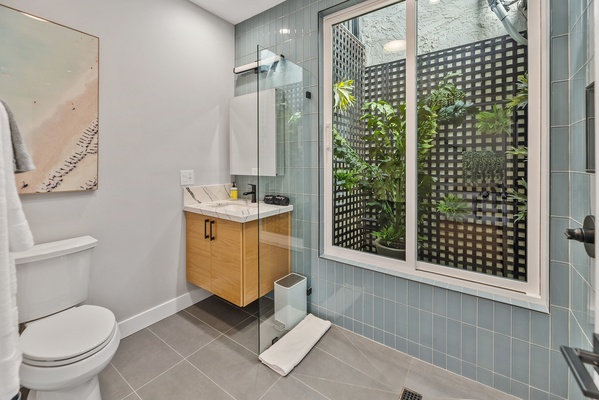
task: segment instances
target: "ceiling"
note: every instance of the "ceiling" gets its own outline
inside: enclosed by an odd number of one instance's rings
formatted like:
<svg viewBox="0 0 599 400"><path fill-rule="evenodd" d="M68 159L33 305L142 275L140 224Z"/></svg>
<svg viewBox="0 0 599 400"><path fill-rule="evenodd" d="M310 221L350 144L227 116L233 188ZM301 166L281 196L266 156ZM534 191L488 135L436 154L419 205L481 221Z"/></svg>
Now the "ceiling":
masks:
<svg viewBox="0 0 599 400"><path fill-rule="evenodd" d="M285 0L189 0L212 13L233 24L236 24L273 7L278 4L283 2Z"/></svg>

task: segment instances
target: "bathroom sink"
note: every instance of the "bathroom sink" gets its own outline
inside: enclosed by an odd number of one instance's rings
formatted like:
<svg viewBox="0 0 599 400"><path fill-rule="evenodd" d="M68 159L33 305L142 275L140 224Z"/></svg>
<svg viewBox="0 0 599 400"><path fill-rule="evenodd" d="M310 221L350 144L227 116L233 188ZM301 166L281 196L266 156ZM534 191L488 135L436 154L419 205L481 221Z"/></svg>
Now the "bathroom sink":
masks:
<svg viewBox="0 0 599 400"><path fill-rule="evenodd" d="M266 204L262 202L256 203L247 202L244 200L231 201L233 200L221 200L218 201L194 204L184 206L184 211L192 212L204 215L230 220L241 223L264 218L283 213L289 212L293 210L293 206L279 206Z"/></svg>

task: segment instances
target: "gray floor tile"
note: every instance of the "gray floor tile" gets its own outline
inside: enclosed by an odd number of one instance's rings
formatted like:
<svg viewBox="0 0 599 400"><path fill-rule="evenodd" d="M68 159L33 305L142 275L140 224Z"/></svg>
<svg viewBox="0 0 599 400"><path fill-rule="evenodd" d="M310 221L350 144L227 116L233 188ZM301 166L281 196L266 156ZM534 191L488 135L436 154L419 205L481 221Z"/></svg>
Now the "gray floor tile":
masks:
<svg viewBox="0 0 599 400"><path fill-rule="evenodd" d="M212 296L185 309L188 312L212 327L223 333L227 331L246 319L250 317L250 315L239 308L224 301L216 296Z"/></svg>
<svg viewBox="0 0 599 400"><path fill-rule="evenodd" d="M141 400L137 394L133 393L132 394L123 399L124 400Z"/></svg>
<svg viewBox="0 0 599 400"><path fill-rule="evenodd" d="M486 400L514 400L514 397L505 393L479 383L444 370L427 363L414 359L412 362L405 384L405 386L423 395L424 399L431 398L465 399Z"/></svg>
<svg viewBox="0 0 599 400"><path fill-rule="evenodd" d="M154 333L181 355L187 357L202 347L218 337L221 333L195 317L186 312L179 312L148 327L148 329Z"/></svg>
<svg viewBox="0 0 599 400"><path fill-rule="evenodd" d="M200 372L187 361L183 361L145 386L137 391L142 400L163 400L167 399L188 400L206 399L217 400L232 400L232 397L224 391L213 382Z"/></svg>
<svg viewBox="0 0 599 400"><path fill-rule="evenodd" d="M126 396L134 392L133 390L129 385L117 371L111 363L99 374L99 381L101 394L103 400L121 400Z"/></svg>
<svg viewBox="0 0 599 400"><path fill-rule="evenodd" d="M395 350L375 342L369 340L356 334L333 325L327 333L318 343L316 347L338 358L372 378L382 383L395 392L399 393L402 389L409 370L410 363L412 358Z"/></svg>
<svg viewBox="0 0 599 400"><path fill-rule="evenodd" d="M258 318L253 316L252 316L229 330L225 334L225 335L243 346L257 355L259 354L258 347Z"/></svg>
<svg viewBox="0 0 599 400"><path fill-rule="evenodd" d="M399 396L397 393L383 391L365 387L352 385L346 383L334 382L314 377L302 376L298 376L298 379L323 395L332 400L398 400Z"/></svg>
<svg viewBox="0 0 599 400"><path fill-rule="evenodd" d="M302 377L313 377L329 381L348 384L386 391L393 391L391 388L363 373L342 361L317 348L313 348L303 360L296 367L291 373L291 375L303 381Z"/></svg>
<svg viewBox="0 0 599 400"><path fill-rule="evenodd" d="M264 396L261 400L279 400L283 399L288 400L324 400L328 399L305 384L293 377L286 376L288 377L282 377L277 382Z"/></svg>
<svg viewBox="0 0 599 400"><path fill-rule="evenodd" d="M237 343L226 337L221 336L188 358L190 362L225 390L239 400L259 399L281 376L260 363L256 355Z"/></svg>
<svg viewBox="0 0 599 400"><path fill-rule="evenodd" d="M116 354L112 361L113 365L131 386L136 390L170 368L183 359L183 358L150 331L145 329L123 339L120 344Z"/></svg>

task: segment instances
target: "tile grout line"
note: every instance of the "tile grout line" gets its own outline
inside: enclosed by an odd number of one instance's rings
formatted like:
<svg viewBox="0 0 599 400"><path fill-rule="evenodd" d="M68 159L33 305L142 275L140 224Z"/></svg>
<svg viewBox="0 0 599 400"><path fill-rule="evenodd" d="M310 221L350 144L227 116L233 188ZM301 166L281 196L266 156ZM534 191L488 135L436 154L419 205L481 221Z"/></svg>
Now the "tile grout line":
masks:
<svg viewBox="0 0 599 400"><path fill-rule="evenodd" d="M138 391L151 383L171 370L186 360L184 357L183 359L179 361L172 366L155 377L143 385L141 386L136 390L135 389L136 396Z"/></svg>
<svg viewBox="0 0 599 400"><path fill-rule="evenodd" d="M268 388L262 396L260 396L258 400L262 400L267 394L282 378L282 376L279 376L275 382Z"/></svg>
<svg viewBox="0 0 599 400"><path fill-rule="evenodd" d="M391 390L384 390L376 388L365 386L360 385L352 383L343 382L331 380L319 377L312 376L299 373L296 373L297 376L302 376L308 378L314 379L325 382L330 382L357 388L361 388L379 392L391 394L395 395L400 393L395 392ZM307 386L315 390L314 388L306 383L303 383ZM296 378L297 379L301 381L300 379Z"/></svg>
<svg viewBox="0 0 599 400"><path fill-rule="evenodd" d="M329 397L320 392L316 389L304 382L294 376L289 376L294 379L300 383L315 391L315 392L319 394L325 398L329 400L331 400Z"/></svg>
<svg viewBox="0 0 599 400"><path fill-rule="evenodd" d="M378 379L373 377L358 369L357 368L332 354L322 349L318 348L320 350L334 358L339 361L349 366L355 370L391 389L386 382L382 382ZM386 376L384 372L380 371L371 361L369 357L364 354L342 331L341 333L349 342L366 360L381 376ZM344 330L346 329L342 327L338 327ZM375 343L381 345L380 343L372 341ZM389 349L394 350L390 346ZM396 392L391 391L394 393ZM406 376L407 379L407 373Z"/></svg>
<svg viewBox="0 0 599 400"><path fill-rule="evenodd" d="M185 361L189 364L204 376L227 394L233 399L237 399L234 396L227 391L211 378L197 367L187 359L183 360Z"/></svg>
<svg viewBox="0 0 599 400"><path fill-rule="evenodd" d="M131 385L125 378L112 362L112 360L109 364L114 368L117 373L124 381L130 388L132 391L132 393L130 393L123 397L121 400L123 400L127 397L133 393L135 393L135 390Z"/></svg>

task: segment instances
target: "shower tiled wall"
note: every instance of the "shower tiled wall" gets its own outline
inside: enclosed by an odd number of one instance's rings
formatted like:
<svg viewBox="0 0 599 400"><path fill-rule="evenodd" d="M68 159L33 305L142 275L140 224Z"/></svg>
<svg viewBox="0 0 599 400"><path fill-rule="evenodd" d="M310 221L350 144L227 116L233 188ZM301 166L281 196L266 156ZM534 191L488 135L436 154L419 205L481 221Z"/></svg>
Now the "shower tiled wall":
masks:
<svg viewBox="0 0 599 400"><path fill-rule="evenodd" d="M258 44L306 69L307 87L313 94L304 119L303 134L291 140L286 173L283 177L261 179L261 192L279 191L290 196L295 208L292 219L293 230L292 269L309 277L313 292L309 299L312 312L341 326L438 366L497 388L523 399L582 399L558 348L562 343L589 349L592 329L588 309L592 291L589 259L580 245L570 244L562 236L566 227L578 227L588 211L591 179L581 162L584 151L584 129L583 114L584 88L588 82L590 53L585 46L591 9L586 0L552 0L551 61L552 120L551 125L551 177L553 188L551 192L551 306L549 315L389 275L320 258L318 249L319 225L318 157L320 140L318 132L318 12L342 2L338 0L289 0L236 26L236 66L255 61ZM255 81L246 76L237 78L236 95L255 91ZM242 190L251 177L236 177Z"/></svg>

